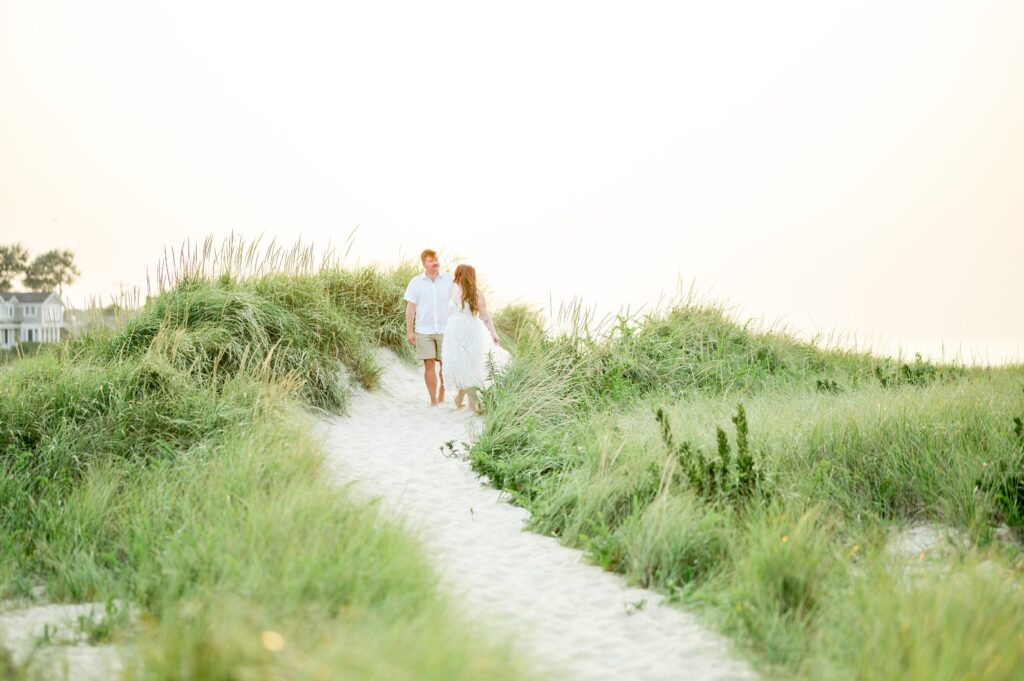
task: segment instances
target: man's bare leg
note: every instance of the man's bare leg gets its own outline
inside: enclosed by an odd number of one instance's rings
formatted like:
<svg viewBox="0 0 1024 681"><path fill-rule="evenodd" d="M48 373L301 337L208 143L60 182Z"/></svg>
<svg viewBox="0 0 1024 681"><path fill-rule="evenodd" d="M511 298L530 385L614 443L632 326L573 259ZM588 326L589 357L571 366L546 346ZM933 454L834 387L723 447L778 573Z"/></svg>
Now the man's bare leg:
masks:
<svg viewBox="0 0 1024 681"><path fill-rule="evenodd" d="M437 378L434 366L435 360L431 359L423 360L424 366L424 378L431 402L432 406L437 405L438 401L436 397L437 391Z"/></svg>
<svg viewBox="0 0 1024 681"><path fill-rule="evenodd" d="M457 409L461 409L464 405L464 401L466 394L465 390L460 389L455 397L454 404Z"/></svg>
<svg viewBox="0 0 1024 681"><path fill-rule="evenodd" d="M443 363L439 360L437 360L439 371L440 384L438 389L437 398L437 403L443 403L445 396L445 391L443 371Z"/></svg>

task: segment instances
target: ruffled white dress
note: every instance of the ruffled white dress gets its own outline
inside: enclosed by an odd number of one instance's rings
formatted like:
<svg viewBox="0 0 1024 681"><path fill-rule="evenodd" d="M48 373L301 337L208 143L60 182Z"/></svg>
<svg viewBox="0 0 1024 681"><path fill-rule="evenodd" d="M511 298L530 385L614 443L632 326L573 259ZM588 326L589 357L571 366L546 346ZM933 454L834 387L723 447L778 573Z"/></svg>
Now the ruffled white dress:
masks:
<svg viewBox="0 0 1024 681"><path fill-rule="evenodd" d="M494 375L506 365L510 357L508 352L493 342L490 332L482 320L471 312L467 304L460 304L461 293L458 286L452 286L452 297L449 301L449 316L444 330L441 355L446 388L461 390L488 387L493 381Z"/></svg>

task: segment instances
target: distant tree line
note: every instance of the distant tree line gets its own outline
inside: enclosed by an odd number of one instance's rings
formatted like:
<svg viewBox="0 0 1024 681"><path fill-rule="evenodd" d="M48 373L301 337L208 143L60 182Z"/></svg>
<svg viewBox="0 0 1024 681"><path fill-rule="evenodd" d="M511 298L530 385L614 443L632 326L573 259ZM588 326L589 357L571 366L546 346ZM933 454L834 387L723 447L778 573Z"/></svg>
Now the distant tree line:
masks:
<svg viewBox="0 0 1024 681"><path fill-rule="evenodd" d="M72 283L80 273L75 265L72 251L65 249L53 249L43 253L30 260L30 253L20 242L8 245L0 245L0 290L11 290L18 279L24 287L32 291L51 291L56 289L63 298L63 286Z"/></svg>

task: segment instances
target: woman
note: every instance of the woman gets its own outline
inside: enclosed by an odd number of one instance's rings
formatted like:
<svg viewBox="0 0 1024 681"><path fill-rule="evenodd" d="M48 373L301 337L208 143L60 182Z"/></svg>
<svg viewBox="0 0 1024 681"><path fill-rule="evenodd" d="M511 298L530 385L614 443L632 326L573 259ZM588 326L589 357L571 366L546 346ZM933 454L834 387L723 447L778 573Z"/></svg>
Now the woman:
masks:
<svg viewBox="0 0 1024 681"><path fill-rule="evenodd" d="M477 287L475 268L468 265L459 265L455 271L449 306L449 315L443 336L442 355L446 383L459 389L454 405L461 409L464 396L468 400L469 408L479 415L479 392L489 380L493 372L507 361L509 354L498 345L499 340L483 294Z"/></svg>

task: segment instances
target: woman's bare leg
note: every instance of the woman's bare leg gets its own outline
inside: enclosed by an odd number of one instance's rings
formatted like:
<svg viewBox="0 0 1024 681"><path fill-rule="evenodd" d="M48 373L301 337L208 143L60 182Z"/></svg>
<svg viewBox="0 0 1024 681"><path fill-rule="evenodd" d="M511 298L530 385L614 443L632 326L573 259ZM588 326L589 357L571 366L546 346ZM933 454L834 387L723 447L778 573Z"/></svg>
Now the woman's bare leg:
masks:
<svg viewBox="0 0 1024 681"><path fill-rule="evenodd" d="M481 408L480 410L478 391L476 388L466 389L469 409L477 415L481 414Z"/></svg>

